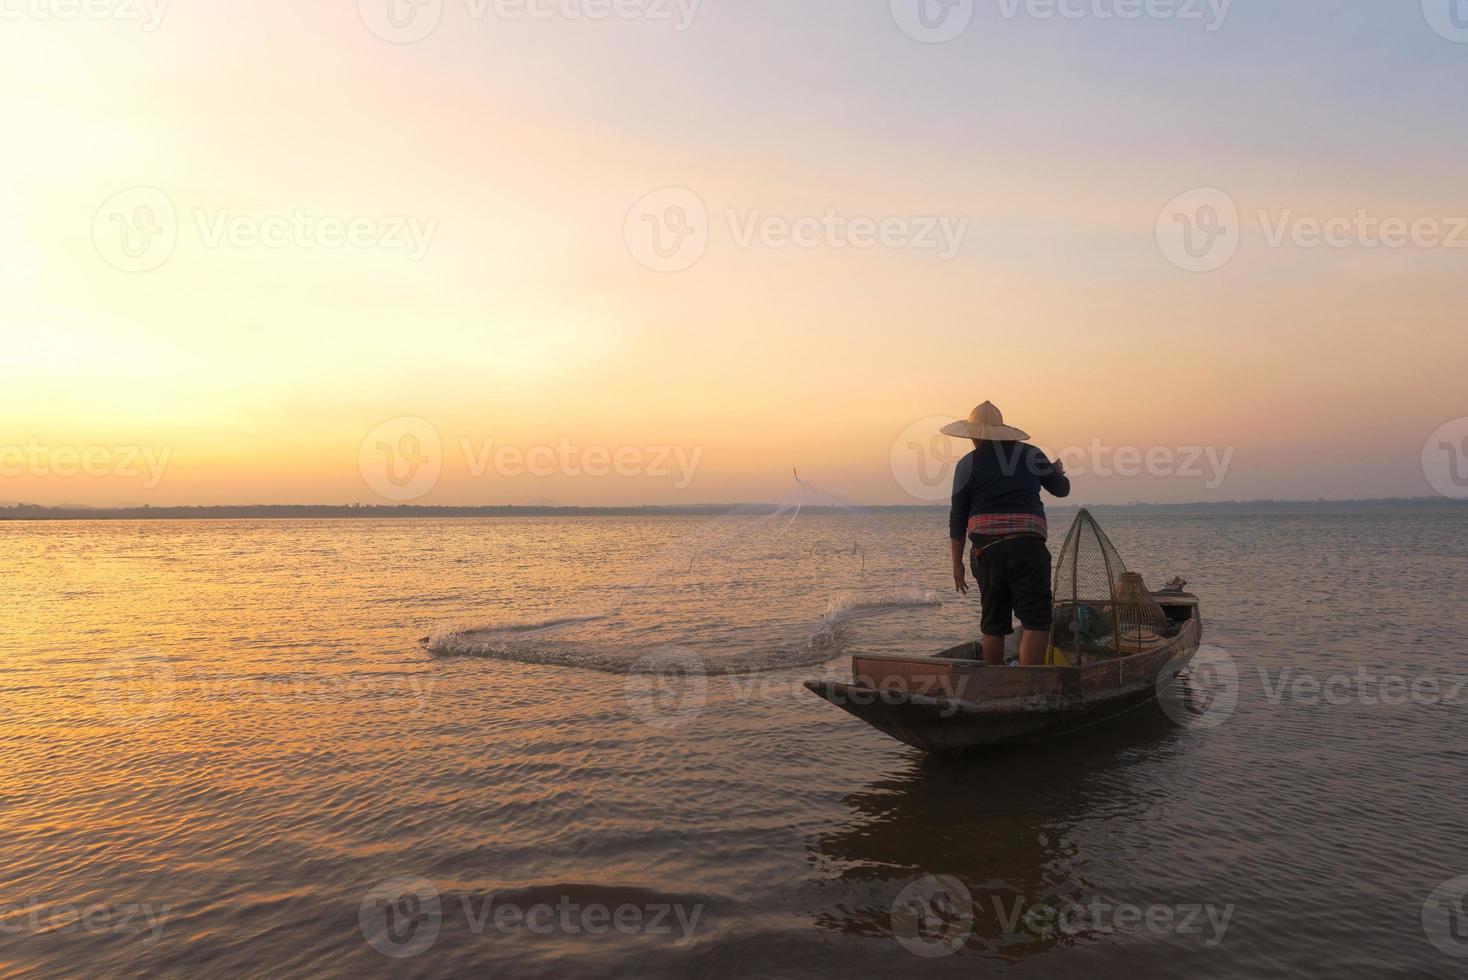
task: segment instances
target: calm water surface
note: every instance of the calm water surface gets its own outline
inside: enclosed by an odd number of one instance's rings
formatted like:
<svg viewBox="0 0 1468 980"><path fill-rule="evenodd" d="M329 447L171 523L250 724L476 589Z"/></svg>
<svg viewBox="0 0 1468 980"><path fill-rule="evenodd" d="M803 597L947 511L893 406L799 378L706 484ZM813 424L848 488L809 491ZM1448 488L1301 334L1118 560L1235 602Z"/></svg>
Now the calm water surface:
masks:
<svg viewBox="0 0 1468 980"><path fill-rule="evenodd" d="M770 976L959 975L1192 977L1462 975L1468 922L1428 896L1468 870L1465 763L1468 518L1423 513L1102 515L1123 556L1155 585L1182 573L1202 599L1214 671L1193 681L1186 725L1154 706L1071 740L950 760L923 757L809 695L799 686L865 649L928 653L972 635L978 605L950 594L942 516L829 514L771 518L0 524L5 652L0 783L0 962L8 972L48 975L237 975ZM914 894L940 916L923 924L905 913ZM1153 917L1140 926L1105 911L1121 904Z"/></svg>

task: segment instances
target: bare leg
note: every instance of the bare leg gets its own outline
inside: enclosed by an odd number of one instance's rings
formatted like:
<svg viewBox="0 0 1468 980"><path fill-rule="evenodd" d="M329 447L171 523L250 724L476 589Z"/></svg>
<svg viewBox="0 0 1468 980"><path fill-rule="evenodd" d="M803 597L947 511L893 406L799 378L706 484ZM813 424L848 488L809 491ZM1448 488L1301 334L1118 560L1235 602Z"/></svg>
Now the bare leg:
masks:
<svg viewBox="0 0 1468 980"><path fill-rule="evenodd" d="M1043 666L1046 652L1048 648L1049 632L1037 630L1024 630L1020 644L1020 661L1023 666Z"/></svg>
<svg viewBox="0 0 1468 980"><path fill-rule="evenodd" d="M985 664L992 666L1002 666L1005 661L1005 637L984 635L982 639L982 645Z"/></svg>

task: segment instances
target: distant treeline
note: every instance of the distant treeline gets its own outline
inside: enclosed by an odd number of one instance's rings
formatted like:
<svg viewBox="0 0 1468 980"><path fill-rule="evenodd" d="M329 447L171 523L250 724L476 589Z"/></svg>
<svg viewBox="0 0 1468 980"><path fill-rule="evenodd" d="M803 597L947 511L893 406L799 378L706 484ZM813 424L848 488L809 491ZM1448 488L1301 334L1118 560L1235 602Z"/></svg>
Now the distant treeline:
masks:
<svg viewBox="0 0 1468 980"><path fill-rule="evenodd" d="M733 514L764 515L790 510L790 505L754 504L619 507L352 505L262 505L94 508L18 504L0 507L0 520L189 520L292 519L439 519L462 518L718 516ZM1165 504L1088 505L1093 511L1106 513L1217 512L1247 512L1338 513L1343 511L1448 510L1468 512L1468 502L1434 497L1330 501L1297 501L1267 500ZM851 508L811 506L801 508L808 513L946 513L947 505L891 505ZM1067 505L1052 505L1053 511L1068 512L1077 508Z"/></svg>

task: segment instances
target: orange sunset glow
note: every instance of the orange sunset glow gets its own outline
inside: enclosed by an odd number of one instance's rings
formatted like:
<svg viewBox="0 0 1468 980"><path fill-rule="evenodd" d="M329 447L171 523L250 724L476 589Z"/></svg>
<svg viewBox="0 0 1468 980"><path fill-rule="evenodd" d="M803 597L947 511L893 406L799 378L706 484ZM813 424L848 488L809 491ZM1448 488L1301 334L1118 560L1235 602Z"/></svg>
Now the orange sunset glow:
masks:
<svg viewBox="0 0 1468 980"><path fill-rule="evenodd" d="M756 40L737 13L709 5L695 28L476 21L452 9L429 47L383 45L352 8L268 2L242 9L175 4L154 31L98 22L20 21L0 36L6 84L0 105L18 139L7 151L0 267L8 369L0 397L11 447L139 449L168 458L161 479L8 467L3 497L49 504L380 502L358 470L360 444L385 420L427 418L443 439L443 476L421 503L698 503L769 499L785 491L791 466L841 497L868 503L914 502L889 467L892 447L912 423L994 400L1052 453L1102 447L1211 447L1234 458L1224 482L1143 475L1082 483L1094 502L1423 495L1422 441L1460 410L1462 250L1271 246L1267 234L1278 216L1380 215L1446 219L1462 207L1453 155L1422 150L1462 139L1425 115L1343 105L1323 87L1306 86L1299 111L1326 118L1349 112L1370 151L1343 159L1325 137L1287 130L1288 114L1259 90L1218 116L1206 163L1196 140L1136 139L1142 116L1186 133L1202 123L1180 112L1212 91L1201 69L1168 94L1121 73L1099 77L1043 47L1030 60L985 31L978 63L897 35L874 41L889 84L848 61L789 63L804 92L801 112L769 91L774 76L743 86L711 67L664 86L646 52L689 65ZM487 444L530 451L568 440L578 448L677 447L699 459L695 478L474 475L473 454ZM1193 187L1222 187L1239 206L1242 242L1228 265L1203 275L1178 269L1157 246L1158 212ZM957 250L785 244L764 225L831 214L841 220L940 217L965 230ZM688 268L664 272L639 262L635 205L662 187L694 192L705 250ZM120 236L148 205L167 212L171 249L157 266L130 272ZM1039 79L1024 106L976 99L987 81ZM815 15L797 15L773 46L787 56L822 27ZM1426 100L1451 63L1441 56L1411 65ZM368 220L361 246L331 242L331 223ZM567 47L579 54L530 85L538 58ZM1178 40L1211 52L1240 42L1222 35ZM1012 41L1039 44L1040 26L1015 22ZM930 89L939 72L958 72L968 88ZM718 108L729 125L678 122ZM1408 128L1414 149L1377 137Z"/></svg>

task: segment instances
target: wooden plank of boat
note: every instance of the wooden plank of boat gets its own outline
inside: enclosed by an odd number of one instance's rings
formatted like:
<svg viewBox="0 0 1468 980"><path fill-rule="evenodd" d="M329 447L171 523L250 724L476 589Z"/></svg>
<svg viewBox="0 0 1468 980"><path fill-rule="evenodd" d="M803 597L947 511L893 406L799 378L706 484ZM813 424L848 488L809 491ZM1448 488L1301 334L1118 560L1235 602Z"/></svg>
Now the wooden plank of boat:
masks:
<svg viewBox="0 0 1468 980"><path fill-rule="evenodd" d="M852 682L812 681L805 684L808 690L904 743L932 751L948 751L1053 736L1098 722L1164 690L1191 660L1202 638L1196 597L1179 592L1156 595L1181 623L1177 635L1130 654L1073 667L991 667L976 659L978 644L966 644L934 657L894 656L854 656Z"/></svg>

